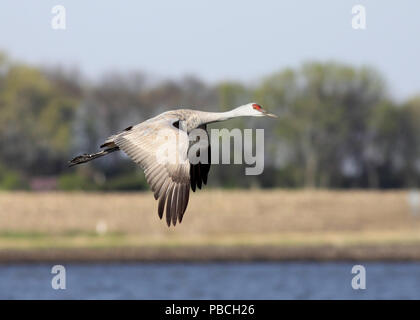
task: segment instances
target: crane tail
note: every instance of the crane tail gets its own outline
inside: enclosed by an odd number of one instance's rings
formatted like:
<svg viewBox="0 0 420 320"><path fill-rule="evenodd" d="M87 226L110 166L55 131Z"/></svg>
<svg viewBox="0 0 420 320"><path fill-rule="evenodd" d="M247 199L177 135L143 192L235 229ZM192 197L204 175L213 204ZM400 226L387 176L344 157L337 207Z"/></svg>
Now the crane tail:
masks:
<svg viewBox="0 0 420 320"><path fill-rule="evenodd" d="M109 148L96 153L90 154L86 154L80 155L76 157L69 161L69 167L88 162L98 158L104 156L108 154L119 150L119 147L111 147L113 148Z"/></svg>

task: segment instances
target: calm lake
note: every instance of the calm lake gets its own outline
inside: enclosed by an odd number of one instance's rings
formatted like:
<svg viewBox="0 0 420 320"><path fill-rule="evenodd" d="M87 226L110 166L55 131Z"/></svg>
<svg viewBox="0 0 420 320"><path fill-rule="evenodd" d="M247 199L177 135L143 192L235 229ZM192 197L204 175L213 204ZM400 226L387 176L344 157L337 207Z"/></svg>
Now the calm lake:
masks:
<svg viewBox="0 0 420 320"><path fill-rule="evenodd" d="M350 272L356 263L300 263L293 262L271 263L261 263L218 263L200 264L196 263L146 264L139 263L125 264L65 264L66 276L66 290L52 290L51 281L54 276L51 272L52 265L0 265L0 299L6 299L420 299L420 263L357 263L364 266L366 271L366 290L354 290L350 284L355 275Z"/></svg>

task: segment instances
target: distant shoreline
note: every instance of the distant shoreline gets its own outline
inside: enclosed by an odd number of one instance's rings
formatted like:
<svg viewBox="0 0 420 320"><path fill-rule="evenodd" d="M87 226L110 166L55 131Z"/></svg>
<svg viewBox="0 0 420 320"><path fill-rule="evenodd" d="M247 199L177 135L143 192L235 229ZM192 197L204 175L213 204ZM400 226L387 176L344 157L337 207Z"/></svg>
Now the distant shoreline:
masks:
<svg viewBox="0 0 420 320"><path fill-rule="evenodd" d="M150 194L56 193L0 193L0 204L4 209L0 211L0 263L127 262L136 262L281 261L403 261L420 261L420 215L414 214L407 201L410 194L406 191L389 191L265 190L241 191L210 190L193 195L188 211L182 223L171 229L156 216L156 203Z"/></svg>
<svg viewBox="0 0 420 320"><path fill-rule="evenodd" d="M143 262L147 263L162 262L172 263L177 262L218 262L293 261L414 261L420 261L420 244L391 245L335 246L304 246L300 247L274 246L207 246L151 247L87 248L22 249L0 249L0 264L27 263L100 263L123 262Z"/></svg>

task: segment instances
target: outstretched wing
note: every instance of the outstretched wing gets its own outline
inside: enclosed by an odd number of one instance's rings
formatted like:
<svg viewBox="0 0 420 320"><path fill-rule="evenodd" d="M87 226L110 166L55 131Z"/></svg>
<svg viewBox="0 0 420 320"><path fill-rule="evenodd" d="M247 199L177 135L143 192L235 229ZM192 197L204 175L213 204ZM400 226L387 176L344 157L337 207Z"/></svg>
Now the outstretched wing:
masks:
<svg viewBox="0 0 420 320"><path fill-rule="evenodd" d="M146 179L154 194L155 200L159 199L158 210L159 217L162 218L166 206L166 221L168 225L176 225L177 221L181 222L188 204L189 197L190 177L190 164L187 156L189 144L187 132L180 130L176 127L177 119L166 119L168 118L144 122L125 131L118 135L112 137L112 142L116 145L123 151L144 170Z"/></svg>

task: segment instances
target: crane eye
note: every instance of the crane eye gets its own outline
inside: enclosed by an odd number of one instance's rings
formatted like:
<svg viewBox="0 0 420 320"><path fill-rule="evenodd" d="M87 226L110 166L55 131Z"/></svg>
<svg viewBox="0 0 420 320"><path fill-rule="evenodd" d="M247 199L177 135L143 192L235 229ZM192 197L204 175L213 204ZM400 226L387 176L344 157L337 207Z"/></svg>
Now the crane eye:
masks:
<svg viewBox="0 0 420 320"><path fill-rule="evenodd" d="M262 107L260 105L256 104L252 104L253 109L255 109L259 111L261 111Z"/></svg>

